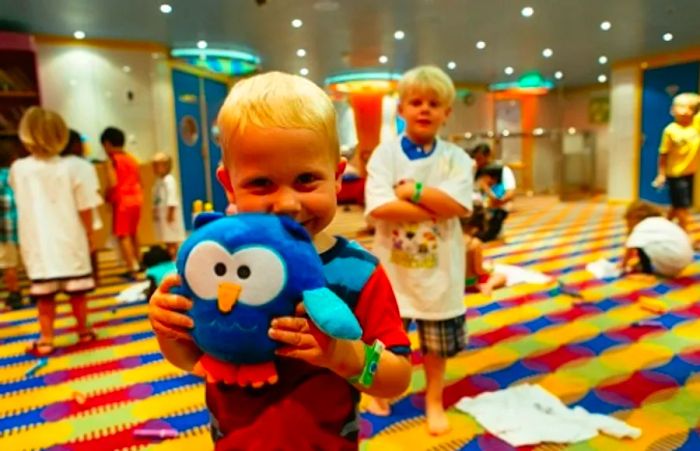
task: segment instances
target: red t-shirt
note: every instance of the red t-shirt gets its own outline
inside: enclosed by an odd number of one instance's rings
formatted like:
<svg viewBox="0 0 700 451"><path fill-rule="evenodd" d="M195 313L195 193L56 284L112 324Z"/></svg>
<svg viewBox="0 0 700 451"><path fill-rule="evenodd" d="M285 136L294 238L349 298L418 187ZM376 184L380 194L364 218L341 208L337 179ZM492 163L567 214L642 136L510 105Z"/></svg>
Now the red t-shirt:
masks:
<svg viewBox="0 0 700 451"><path fill-rule="evenodd" d="M327 369L314 366L298 359L280 358L276 361L279 380L276 384L257 389L209 383L206 388L206 400L213 417L213 434L219 438L216 442L216 450L249 450L254 449L297 450L346 450L357 449L359 425L357 407L359 392L343 378ZM377 339L381 340L389 351L406 356L410 351L410 343L404 330L391 285L375 257L357 245L339 237L336 246L321 255L328 286L332 290L352 308L363 329L363 341L370 345Z"/></svg>
<svg viewBox="0 0 700 451"><path fill-rule="evenodd" d="M143 201L143 197L140 176L139 163L135 158L127 153L123 152L114 152L109 155L115 170L116 176L116 185L112 187L107 196L110 202L123 206L140 206Z"/></svg>

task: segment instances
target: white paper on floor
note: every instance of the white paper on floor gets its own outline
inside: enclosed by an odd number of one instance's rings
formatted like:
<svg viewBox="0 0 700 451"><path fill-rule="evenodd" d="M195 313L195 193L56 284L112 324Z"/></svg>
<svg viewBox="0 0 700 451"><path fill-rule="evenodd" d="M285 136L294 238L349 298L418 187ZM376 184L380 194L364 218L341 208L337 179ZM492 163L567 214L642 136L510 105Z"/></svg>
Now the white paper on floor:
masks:
<svg viewBox="0 0 700 451"><path fill-rule="evenodd" d="M552 277L542 273L517 266L501 264L494 264L494 272L497 273L504 274L506 278L506 285L510 287L511 286L523 283L541 284L545 284L549 283L553 280Z"/></svg>
<svg viewBox="0 0 700 451"><path fill-rule="evenodd" d="M150 282L148 281L133 284L119 293L116 297L117 302L122 303L130 303L141 302L146 300L145 292L149 288Z"/></svg>
<svg viewBox="0 0 700 451"><path fill-rule="evenodd" d="M582 407L569 408L553 395L539 385L523 384L494 392L483 393L475 397L463 397L456 405L457 409L471 415L488 431L513 446L533 445L546 442L559 443L574 443L591 439L601 432L617 438L638 438L641 434L641 430L611 416L590 413Z"/></svg>
<svg viewBox="0 0 700 451"><path fill-rule="evenodd" d="M615 278L620 276L621 272L617 265L603 258L598 260L590 263L586 265L586 270L590 272L598 279Z"/></svg>

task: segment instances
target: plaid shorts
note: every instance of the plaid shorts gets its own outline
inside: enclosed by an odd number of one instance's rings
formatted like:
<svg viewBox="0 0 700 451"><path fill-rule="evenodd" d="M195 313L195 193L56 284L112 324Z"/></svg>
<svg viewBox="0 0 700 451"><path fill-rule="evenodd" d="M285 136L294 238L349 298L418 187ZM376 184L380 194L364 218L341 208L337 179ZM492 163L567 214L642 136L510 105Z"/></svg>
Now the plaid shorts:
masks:
<svg viewBox="0 0 700 451"><path fill-rule="evenodd" d="M451 357L459 353L466 347L467 337L465 319L465 315L461 315L457 317L444 320L422 320L416 319L420 342L421 352L424 354L430 353L442 357ZM404 319L404 327L407 331L413 319Z"/></svg>

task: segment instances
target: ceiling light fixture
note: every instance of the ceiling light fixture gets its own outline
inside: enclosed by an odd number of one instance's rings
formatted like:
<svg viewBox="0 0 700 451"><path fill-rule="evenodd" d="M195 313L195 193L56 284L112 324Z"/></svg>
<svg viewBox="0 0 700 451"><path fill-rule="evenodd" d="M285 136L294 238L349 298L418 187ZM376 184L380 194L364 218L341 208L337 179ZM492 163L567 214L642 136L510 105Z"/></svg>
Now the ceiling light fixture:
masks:
<svg viewBox="0 0 700 451"><path fill-rule="evenodd" d="M611 22L607 21L603 21L600 25L600 29L604 31L609 31L611 28Z"/></svg>
<svg viewBox="0 0 700 451"><path fill-rule="evenodd" d="M306 56L306 50L302 48L301 48L296 51L296 55L301 58L304 58L302 57Z"/></svg>
<svg viewBox="0 0 700 451"><path fill-rule="evenodd" d="M401 30L396 30L394 34L394 38L397 40L401 40L405 37L405 33Z"/></svg>
<svg viewBox="0 0 700 451"><path fill-rule="evenodd" d="M563 78L564 75L562 71L557 71L554 73L554 77L559 80Z"/></svg>
<svg viewBox="0 0 700 451"><path fill-rule="evenodd" d="M528 5L521 10L521 14L522 16L527 18L531 17L534 13L534 9Z"/></svg>
<svg viewBox="0 0 700 451"><path fill-rule="evenodd" d="M512 75L514 72L514 68L510 66L509 66L504 69L504 73L507 75Z"/></svg>
<svg viewBox="0 0 700 451"><path fill-rule="evenodd" d="M77 30L79 31L75 31L73 35L74 35L75 39L81 40L85 38L86 36L86 35L83 31Z"/></svg>
<svg viewBox="0 0 700 451"><path fill-rule="evenodd" d="M568 134L572 135L576 133L576 128L574 127L569 127L567 131L568 131Z"/></svg>
<svg viewBox="0 0 700 451"><path fill-rule="evenodd" d="M196 45L200 49L206 49L208 45L207 41L203 40L199 40Z"/></svg>
<svg viewBox="0 0 700 451"><path fill-rule="evenodd" d="M167 14L171 13L173 8L172 7L170 4L165 3L160 5L160 11L165 14Z"/></svg>
<svg viewBox="0 0 700 451"><path fill-rule="evenodd" d="M553 54L553 50L550 48L546 48L542 51L542 55L546 58L550 58Z"/></svg>
<svg viewBox="0 0 700 451"><path fill-rule="evenodd" d="M486 42L484 41L478 41L476 44L476 48L481 50L485 48L486 46Z"/></svg>
<svg viewBox="0 0 700 451"><path fill-rule="evenodd" d="M388 57L384 55L380 55L378 59L379 63L384 64L386 64L388 61Z"/></svg>
<svg viewBox="0 0 700 451"><path fill-rule="evenodd" d="M131 67L127 65L126 65L122 67L122 70L126 73L127 73L131 72Z"/></svg>
<svg viewBox="0 0 700 451"><path fill-rule="evenodd" d="M665 33L662 37L664 41L668 42L672 41L674 37L672 33Z"/></svg>
<svg viewBox="0 0 700 451"><path fill-rule="evenodd" d="M303 23L302 20L298 19L293 19L291 22L292 27L297 28L298 28L302 27Z"/></svg>
<svg viewBox="0 0 700 451"><path fill-rule="evenodd" d="M454 70L456 67L457 66L455 62L453 61L449 61L447 64L447 68L451 70Z"/></svg>
<svg viewBox="0 0 700 451"><path fill-rule="evenodd" d="M605 83L607 80L607 76L604 74L602 74L597 77L599 83Z"/></svg>
<svg viewBox="0 0 700 451"><path fill-rule="evenodd" d="M299 72L302 76L304 76L308 75L309 71L308 68L304 68L306 67L302 68L301 68Z"/></svg>
<svg viewBox="0 0 700 451"><path fill-rule="evenodd" d="M608 58L607 57L603 55L604 56L600 56L598 59L599 64L603 65L607 63L608 62Z"/></svg>

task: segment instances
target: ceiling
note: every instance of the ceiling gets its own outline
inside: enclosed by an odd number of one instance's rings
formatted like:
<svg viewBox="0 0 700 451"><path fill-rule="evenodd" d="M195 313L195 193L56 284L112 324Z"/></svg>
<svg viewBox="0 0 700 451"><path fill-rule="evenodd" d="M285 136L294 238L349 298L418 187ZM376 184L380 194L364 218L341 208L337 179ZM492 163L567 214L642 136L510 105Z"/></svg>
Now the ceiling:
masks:
<svg viewBox="0 0 700 451"><path fill-rule="evenodd" d="M607 74L615 61L679 50L700 44L700 0L227 0L21 0L0 0L0 28L44 34L72 36L74 31L83 30L89 38L105 38L156 42L172 47L193 47L198 40L206 40L209 46L250 50L261 56L263 70L280 70L297 73L307 67L309 77L321 84L327 75L351 69L378 69L402 72L415 65L430 63L445 67L452 60L457 66L448 71L455 81L470 83L490 83L515 79L524 72L536 69L549 78L559 69L565 76L560 82L567 87L594 84L600 74ZM173 7L170 14L162 14L159 7L165 1ZM520 11L526 6L532 7L535 13L527 19ZM302 28L293 28L290 23L295 18L303 20ZM601 31L600 23L608 20L612 26L609 31ZM395 30L405 31L404 40L394 40ZM554 54L548 59L541 54L544 48L551 48ZM673 39L668 43L661 38L664 33L673 33ZM482 51L474 46L480 39L487 43ZM298 48L306 49L306 56L300 59L296 54ZM515 69L510 77L503 72L508 65ZM382 65L378 61L379 55L386 55L388 62ZM597 61L601 55L607 56L608 62L602 65Z"/></svg>

